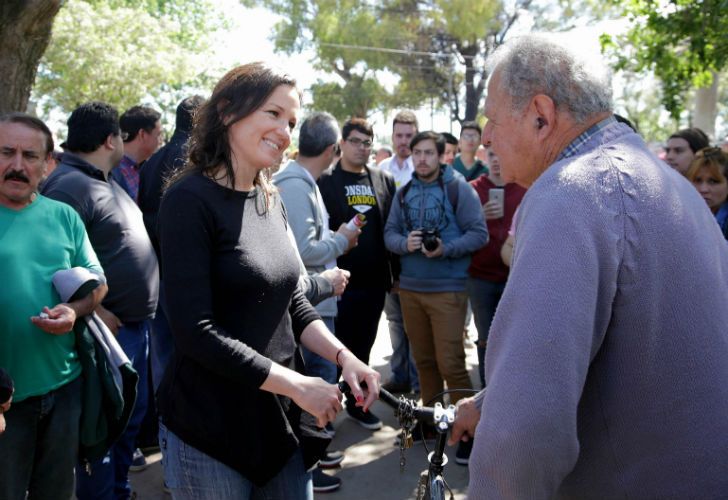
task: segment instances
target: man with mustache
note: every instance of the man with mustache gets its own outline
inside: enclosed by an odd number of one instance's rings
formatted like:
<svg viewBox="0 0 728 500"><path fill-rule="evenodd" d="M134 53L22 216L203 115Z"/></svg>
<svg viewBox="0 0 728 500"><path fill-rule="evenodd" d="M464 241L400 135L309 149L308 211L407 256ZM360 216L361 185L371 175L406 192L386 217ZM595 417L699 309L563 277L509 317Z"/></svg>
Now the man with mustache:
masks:
<svg viewBox="0 0 728 500"><path fill-rule="evenodd" d="M104 281L101 267L88 238L82 221L71 207L37 194L37 188L45 172L54 147L51 132L41 120L25 114L14 113L0 117L0 274L3 284L0 288L0 364L15 382L12 406L0 405L0 415L5 417L7 428L0 436L0 498L39 498L70 498L73 492L73 473L78 451L81 404L81 369L72 331L75 320L92 312L107 292L105 283L79 300L63 304L52 284L52 276L57 271L78 266L86 268L99 276L99 281Z"/></svg>

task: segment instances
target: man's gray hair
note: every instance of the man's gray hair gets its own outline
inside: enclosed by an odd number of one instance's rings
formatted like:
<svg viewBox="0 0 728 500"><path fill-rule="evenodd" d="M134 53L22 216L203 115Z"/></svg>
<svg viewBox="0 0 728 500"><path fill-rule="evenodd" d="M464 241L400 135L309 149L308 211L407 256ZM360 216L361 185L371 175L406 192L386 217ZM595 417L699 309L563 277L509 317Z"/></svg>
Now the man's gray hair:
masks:
<svg viewBox="0 0 728 500"><path fill-rule="evenodd" d="M496 71L500 71L500 87L512 97L513 110L522 110L533 96L540 94L550 96L559 111L568 111L578 123L583 123L591 115L602 112L612 112L612 98L611 74L600 58L587 58L555 40L553 36L531 34L509 40L497 49L488 60L491 75Z"/></svg>
<svg viewBox="0 0 728 500"><path fill-rule="evenodd" d="M307 117L302 124L299 135L299 155L311 158L318 156L330 146L338 141L339 135L339 127L337 121L331 114L324 112L316 112Z"/></svg>

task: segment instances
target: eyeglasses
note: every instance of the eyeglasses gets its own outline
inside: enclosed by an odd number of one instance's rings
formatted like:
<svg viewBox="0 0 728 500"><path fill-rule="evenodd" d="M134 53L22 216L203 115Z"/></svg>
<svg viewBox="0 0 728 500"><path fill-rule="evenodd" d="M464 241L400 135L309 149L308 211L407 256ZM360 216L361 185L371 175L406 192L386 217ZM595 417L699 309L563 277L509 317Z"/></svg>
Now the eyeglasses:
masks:
<svg viewBox="0 0 728 500"><path fill-rule="evenodd" d="M372 141L368 140L363 141L357 138L348 138L345 140L355 147L363 147L364 149L368 149L372 147Z"/></svg>
<svg viewBox="0 0 728 500"><path fill-rule="evenodd" d="M462 134L461 135L461 139L467 140L469 141L473 140L477 140L481 137L476 133L464 133Z"/></svg>

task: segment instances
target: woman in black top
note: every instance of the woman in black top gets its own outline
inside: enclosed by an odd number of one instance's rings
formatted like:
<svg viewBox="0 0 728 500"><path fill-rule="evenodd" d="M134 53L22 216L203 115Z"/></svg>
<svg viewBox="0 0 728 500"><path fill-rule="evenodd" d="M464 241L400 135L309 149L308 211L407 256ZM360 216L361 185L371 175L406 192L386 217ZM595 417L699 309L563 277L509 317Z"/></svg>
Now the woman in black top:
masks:
<svg viewBox="0 0 728 500"><path fill-rule="evenodd" d="M341 406L338 388L318 378L302 376L297 342L342 367L344 379L354 387L358 402L366 411L378 395L379 374L362 363L329 332L302 293L298 283L299 264L286 232L286 217L281 202L262 171L278 163L289 142L300 108L300 96L293 79L258 62L233 69L217 84L209 101L198 111L192 135L187 166L171 182L160 208L159 229L168 313L176 349L158 392L166 481L175 498L245 499L252 498L313 498L308 463L300 447L302 410L314 416L321 427L334 419ZM371 390L366 395L359 387L363 380Z"/></svg>

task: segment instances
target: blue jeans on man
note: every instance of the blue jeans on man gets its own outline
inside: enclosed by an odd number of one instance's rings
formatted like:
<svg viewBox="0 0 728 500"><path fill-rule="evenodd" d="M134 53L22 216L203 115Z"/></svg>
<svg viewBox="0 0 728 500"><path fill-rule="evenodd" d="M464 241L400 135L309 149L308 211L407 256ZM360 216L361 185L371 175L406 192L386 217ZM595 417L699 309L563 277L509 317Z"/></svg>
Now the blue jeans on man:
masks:
<svg viewBox="0 0 728 500"><path fill-rule="evenodd" d="M108 454L101 460L91 463L91 472L89 475L81 466L76 469L76 495L79 500L125 500L131 497L131 489L128 479L129 468L136 448L136 437L147 410L148 386L148 372L147 367L149 351L149 337L151 320L138 322L127 322L119 329L117 340L139 375L139 381L137 387L137 399L125 432L113 446Z"/></svg>
<svg viewBox="0 0 728 500"><path fill-rule="evenodd" d="M174 349L174 342L166 313L166 295L163 284L160 282L158 303L155 316L152 322L152 329L150 335L150 350L149 355L150 359L152 383L154 388L155 394L161 382L165 370L171 359Z"/></svg>
<svg viewBox="0 0 728 500"><path fill-rule="evenodd" d="M419 392L419 383L418 374L408 338L405 331L401 309L399 293L391 292L386 295L384 309L388 322L391 343L393 351L390 359L391 377L391 381L397 384L410 385L412 392Z"/></svg>
<svg viewBox="0 0 728 500"><path fill-rule="evenodd" d="M77 462L81 408L81 376L73 381L43 395L30 397L12 405L6 415L6 431L0 435L0 499L25 499L27 490L29 500L40 499L68 499L73 495L74 469Z"/></svg>
<svg viewBox="0 0 728 500"><path fill-rule="evenodd" d="M477 350L479 367L478 369L481 386L484 388L486 383L484 375L484 359L489 331L498 304L505 288L505 283L498 283L472 277L467 278L466 286L474 316L474 321L478 334Z"/></svg>
<svg viewBox="0 0 728 500"><path fill-rule="evenodd" d="M337 382L337 366L333 363L308 350L305 346L300 346L306 369L306 375L311 376L317 376L329 383L333 384ZM335 317L322 317L322 320L330 331L334 334L335 326Z"/></svg>

